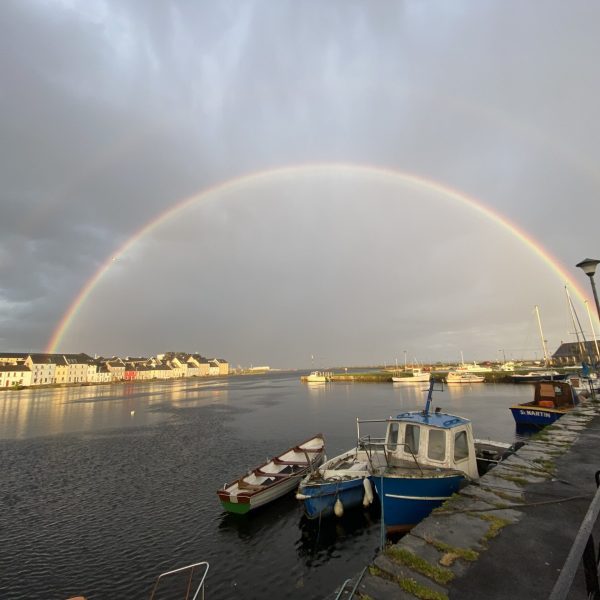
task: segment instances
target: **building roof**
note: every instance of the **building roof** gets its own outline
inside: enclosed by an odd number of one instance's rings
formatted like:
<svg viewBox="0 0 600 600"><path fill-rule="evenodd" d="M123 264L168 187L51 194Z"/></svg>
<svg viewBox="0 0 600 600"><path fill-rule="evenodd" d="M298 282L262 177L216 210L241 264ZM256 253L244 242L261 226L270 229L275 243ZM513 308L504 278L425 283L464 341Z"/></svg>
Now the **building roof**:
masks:
<svg viewBox="0 0 600 600"><path fill-rule="evenodd" d="M576 342L569 342L565 343L562 343L553 355L553 358L570 357L579 357L581 353L580 348L580 343ZM594 341L580 342L584 347L585 354L592 356L596 356L596 347Z"/></svg>
<svg viewBox="0 0 600 600"><path fill-rule="evenodd" d="M31 372L30 368L23 365L0 365L0 372Z"/></svg>

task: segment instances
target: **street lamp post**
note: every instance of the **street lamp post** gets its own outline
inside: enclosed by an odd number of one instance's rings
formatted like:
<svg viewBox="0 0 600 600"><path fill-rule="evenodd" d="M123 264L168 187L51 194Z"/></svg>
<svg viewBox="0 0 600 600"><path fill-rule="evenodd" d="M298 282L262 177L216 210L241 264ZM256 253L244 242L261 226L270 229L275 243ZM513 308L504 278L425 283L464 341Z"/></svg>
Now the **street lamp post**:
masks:
<svg viewBox="0 0 600 600"><path fill-rule="evenodd" d="M589 276L594 298L599 320L600 318L600 305L596 288L594 279L594 275L596 270L596 266L600 264L600 260L590 259L588 258L575 265L583 270L585 274Z"/></svg>

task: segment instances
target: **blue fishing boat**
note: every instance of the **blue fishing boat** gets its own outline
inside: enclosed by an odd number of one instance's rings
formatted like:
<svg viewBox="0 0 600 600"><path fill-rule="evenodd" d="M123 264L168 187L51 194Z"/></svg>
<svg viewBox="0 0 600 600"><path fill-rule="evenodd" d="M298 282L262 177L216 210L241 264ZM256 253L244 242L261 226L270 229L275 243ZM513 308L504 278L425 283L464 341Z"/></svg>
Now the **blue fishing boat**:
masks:
<svg viewBox="0 0 600 600"><path fill-rule="evenodd" d="M430 384L425 410L406 412L384 420L358 420L359 431L372 426L365 424L381 423L385 424L385 436L378 441L359 435L359 439L369 442L371 456L377 456L378 460L371 461L371 478L381 502L383 520L387 531L406 531L419 522L460 488L466 480L478 478L477 455L471 422L467 419L436 410L430 411L433 386L433 380Z"/></svg>
<svg viewBox="0 0 600 600"><path fill-rule="evenodd" d="M528 427L541 428L554 422L579 404L579 394L570 381L541 381L535 383L534 400L530 402L515 405L510 407L514 419L518 427Z"/></svg>
<svg viewBox="0 0 600 600"><path fill-rule="evenodd" d="M347 509L363 506L368 507L373 501L374 496L370 479L371 463L376 457L365 449L356 447L325 462L319 469L309 474L301 481L296 495L297 499L303 502L305 515L310 519L314 519L326 517L333 515L342 516Z"/></svg>

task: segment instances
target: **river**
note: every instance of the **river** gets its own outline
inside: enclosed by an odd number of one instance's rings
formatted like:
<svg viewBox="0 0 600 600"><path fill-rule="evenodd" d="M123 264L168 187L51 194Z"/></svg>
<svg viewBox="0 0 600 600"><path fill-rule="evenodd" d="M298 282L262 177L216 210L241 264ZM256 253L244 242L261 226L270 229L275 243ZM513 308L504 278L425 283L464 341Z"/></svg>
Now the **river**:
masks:
<svg viewBox="0 0 600 600"><path fill-rule="evenodd" d="M300 373L273 373L266 375L55 389L11 391L0 393L0 597L6 600L62 600L80 594L91 600L148 599L155 579L160 572L202 560L210 562L205 597L215 599L285 597L289 600L321 599L347 578L359 571L374 556L380 544L380 524L376 509L318 523L305 521L300 503L291 495L246 516L224 514L215 490L268 458L322 431L331 457L355 444L356 417L379 418L423 406L425 393L418 387L383 384L301 384ZM434 394L434 404L446 411L472 419L476 437L513 442L516 436L509 405L532 398L533 387L501 384L478 384L451 387Z"/></svg>

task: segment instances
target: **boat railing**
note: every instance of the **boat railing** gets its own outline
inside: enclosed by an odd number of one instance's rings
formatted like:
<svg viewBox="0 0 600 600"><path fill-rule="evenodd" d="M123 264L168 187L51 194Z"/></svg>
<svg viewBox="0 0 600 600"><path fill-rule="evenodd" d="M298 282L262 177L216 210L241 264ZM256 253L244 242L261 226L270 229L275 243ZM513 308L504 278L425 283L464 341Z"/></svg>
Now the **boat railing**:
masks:
<svg viewBox="0 0 600 600"><path fill-rule="evenodd" d="M371 468L373 468L372 452L382 452L386 462L386 465L390 466L392 458L390 451L390 446L393 445L395 450L399 446L403 447L404 451L410 454L416 466L423 475L423 471L413 450L408 443L396 442L389 442L384 438L380 437L374 438L368 435L359 437L358 446L366 451ZM371 423L382 422L387 423L395 421L394 419L389 420L365 420L357 421L357 423Z"/></svg>
<svg viewBox="0 0 600 600"><path fill-rule="evenodd" d="M563 600L568 597L580 563L583 565L586 586L587 598L591 600L600 600L600 586L598 568L598 560L596 553L594 540L592 532L600 512L600 471L596 471L595 478L597 489L594 497L582 522L566 560L557 579L548 600Z"/></svg>
<svg viewBox="0 0 600 600"><path fill-rule="evenodd" d="M203 561L160 574L156 581L151 595L150 600L154 600L160 584L165 578L177 575L183 576L187 573L187 585L185 595L183 600L204 600L205 594L204 582L209 569L209 562ZM194 581L194 575L200 576L197 587ZM194 588L195 592L192 597L191 594Z"/></svg>

